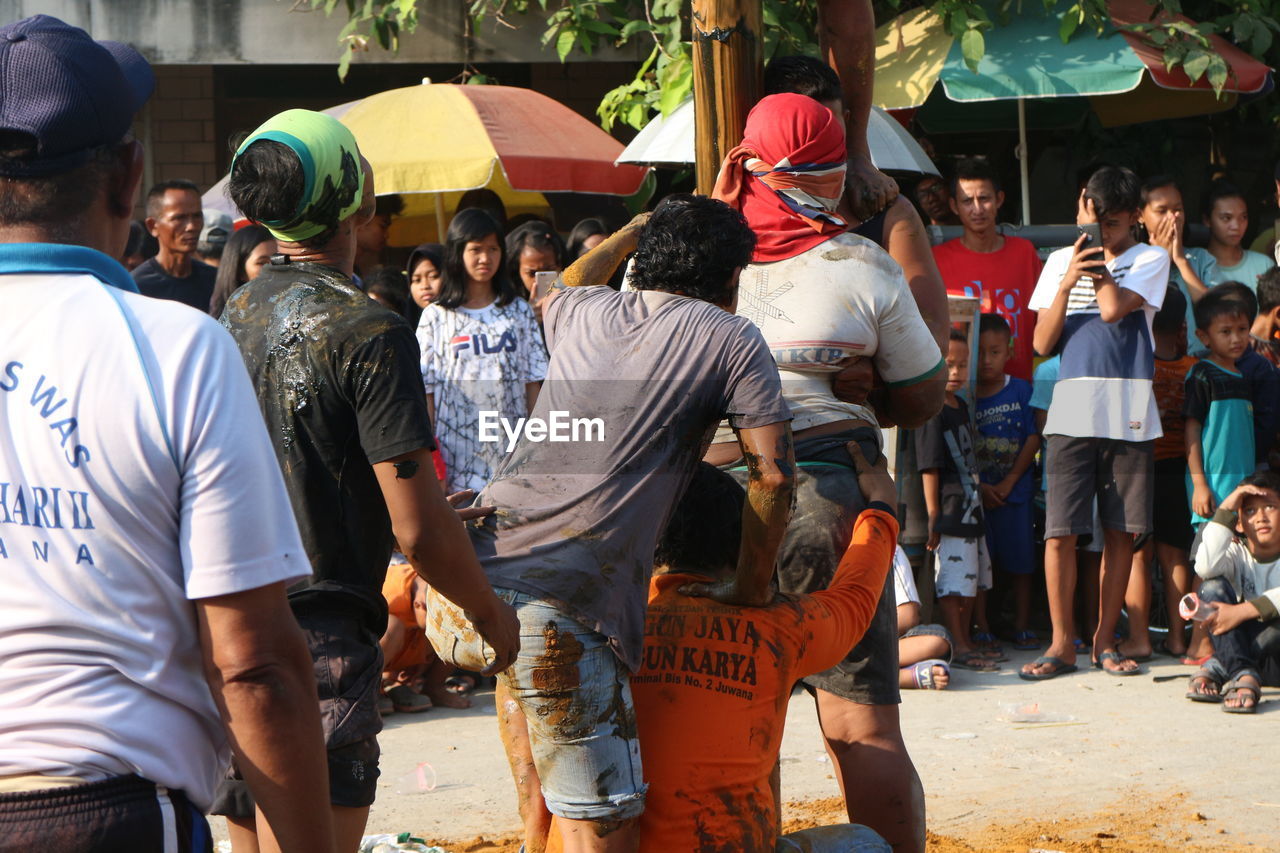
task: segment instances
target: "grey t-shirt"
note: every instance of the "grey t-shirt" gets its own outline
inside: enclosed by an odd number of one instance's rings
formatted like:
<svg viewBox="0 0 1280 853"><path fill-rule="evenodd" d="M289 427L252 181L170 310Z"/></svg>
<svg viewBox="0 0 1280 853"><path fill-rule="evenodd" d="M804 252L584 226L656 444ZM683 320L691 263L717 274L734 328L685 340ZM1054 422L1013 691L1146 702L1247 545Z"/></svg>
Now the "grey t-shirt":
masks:
<svg viewBox="0 0 1280 853"><path fill-rule="evenodd" d="M497 507L495 514L470 526L471 538L491 583L555 602L575 618L609 638L612 648L632 672L640 665L648 586L656 543L693 472L715 423L727 416L734 427L748 429L791 419L782 397L776 364L759 330L746 318L736 317L704 301L658 292L617 292L607 287L583 287L558 294L544 316L551 362L530 422L546 421L551 429L543 441L526 431L479 498L478 504Z"/></svg>

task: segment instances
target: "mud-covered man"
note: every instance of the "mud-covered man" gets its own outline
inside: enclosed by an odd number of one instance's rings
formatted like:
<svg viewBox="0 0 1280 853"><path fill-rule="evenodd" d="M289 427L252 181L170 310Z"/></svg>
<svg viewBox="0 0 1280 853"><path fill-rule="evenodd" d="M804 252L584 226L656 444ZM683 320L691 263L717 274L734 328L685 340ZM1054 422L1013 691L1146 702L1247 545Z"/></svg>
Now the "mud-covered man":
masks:
<svg viewBox="0 0 1280 853"><path fill-rule="evenodd" d="M520 614L522 645L517 662L499 682L510 694L511 732L522 733L524 715L542 800L563 826L566 851L636 851L645 791L630 683L642 655L646 599L655 546L719 418L727 417L735 430L750 474L736 569L717 582L692 591L735 604L753 606L768 603L777 549L789 518L794 478L789 420L773 358L756 327L734 314L738 278L755 242L741 215L711 199L675 195L659 206L645 225L635 221L585 256L564 274L569 287L554 296L543 311L551 364L530 422L564 417L601 423L602 431L580 431L577 441L536 440L530 428L479 499L497 511L471 531L489 580ZM465 665L474 648L452 628L453 614L437 607L433 640L443 655ZM604 285L629 251L636 249L635 291L617 292ZM525 804L527 850L541 850L547 823L537 817L541 803Z"/></svg>
<svg viewBox="0 0 1280 853"><path fill-rule="evenodd" d="M442 492L431 463L432 433L418 370L419 348L408 324L355 289L351 279L357 229L374 211L373 180L349 131L330 116L292 109L269 120L246 139L232 163L228 192L241 211L273 232L280 250L255 280L235 293L222 316L243 354L270 431L313 572L311 580L290 590L290 604L307 637L316 670L329 759L330 791L339 850L357 848L376 789L379 751L375 736L382 726L376 706L383 662L378 643L388 621L381 588L395 539L414 568L441 594L460 605L493 651L482 668L493 673L510 665L519 643L513 610L497 598L484 577L461 524ZM217 811L227 815L236 849L257 850L252 806L232 781L225 786Z"/></svg>

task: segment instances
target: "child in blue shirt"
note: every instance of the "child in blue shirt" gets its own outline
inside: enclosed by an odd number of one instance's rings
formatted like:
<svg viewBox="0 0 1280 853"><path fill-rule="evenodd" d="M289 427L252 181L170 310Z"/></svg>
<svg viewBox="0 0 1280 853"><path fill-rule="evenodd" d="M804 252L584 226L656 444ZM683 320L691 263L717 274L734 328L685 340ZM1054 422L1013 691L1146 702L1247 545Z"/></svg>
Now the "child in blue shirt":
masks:
<svg viewBox="0 0 1280 853"><path fill-rule="evenodd" d="M975 417L977 430L975 451L986 523L987 549L994 569L1011 577L1015 608L1015 648L1039 649L1039 640L1029 628L1032 574L1035 567L1033 519L1033 462L1041 443L1031 403L1032 387L1027 381L1007 375L1003 370L1011 355L1011 331L1005 318L991 312L980 317Z"/></svg>
<svg viewBox="0 0 1280 853"><path fill-rule="evenodd" d="M1195 306L1196 336L1209 351L1188 373L1185 385L1185 438L1188 460L1186 484L1192 512L1192 523L1198 526L1208 521L1223 498L1234 490L1235 486L1255 470L1255 435L1250 382L1238 371L1237 362L1250 346L1250 331L1253 320L1249 306L1227 286L1217 286L1208 291Z"/></svg>

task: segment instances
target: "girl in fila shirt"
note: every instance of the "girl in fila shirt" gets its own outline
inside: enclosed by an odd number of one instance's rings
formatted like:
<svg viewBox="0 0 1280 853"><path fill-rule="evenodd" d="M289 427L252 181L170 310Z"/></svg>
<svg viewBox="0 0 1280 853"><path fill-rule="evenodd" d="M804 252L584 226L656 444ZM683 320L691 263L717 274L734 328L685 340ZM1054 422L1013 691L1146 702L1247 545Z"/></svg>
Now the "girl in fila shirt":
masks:
<svg viewBox="0 0 1280 853"><path fill-rule="evenodd" d="M458 211L447 232L439 297L425 308L416 329L422 353L422 375L437 439L448 470L447 492L484 488L504 453L505 441L480 441L480 413L491 412L512 422L529 414L546 371L547 355L533 312L507 275L500 227L488 213L475 208Z"/></svg>

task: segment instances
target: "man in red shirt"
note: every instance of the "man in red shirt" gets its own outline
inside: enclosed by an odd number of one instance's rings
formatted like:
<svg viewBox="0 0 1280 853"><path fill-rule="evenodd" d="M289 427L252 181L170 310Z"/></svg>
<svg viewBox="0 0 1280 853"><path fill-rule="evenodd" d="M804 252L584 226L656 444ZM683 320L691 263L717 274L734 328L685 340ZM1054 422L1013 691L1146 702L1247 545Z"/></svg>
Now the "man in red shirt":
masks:
<svg viewBox="0 0 1280 853"><path fill-rule="evenodd" d="M953 180L951 207L959 216L963 229L963 235L934 247L934 256L949 294L981 297L982 313L996 313L1005 318L1011 328L1013 353L1006 366L1008 374L1028 381L1032 380L1033 338L1035 313L1027 309L1028 300L1037 281L1042 264L1031 242L1022 238L1000 235L997 226L997 215L1005 197L996 174L985 161L969 159L958 163Z"/></svg>

